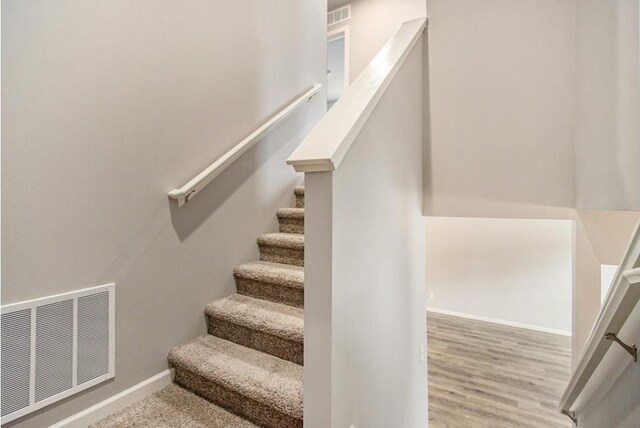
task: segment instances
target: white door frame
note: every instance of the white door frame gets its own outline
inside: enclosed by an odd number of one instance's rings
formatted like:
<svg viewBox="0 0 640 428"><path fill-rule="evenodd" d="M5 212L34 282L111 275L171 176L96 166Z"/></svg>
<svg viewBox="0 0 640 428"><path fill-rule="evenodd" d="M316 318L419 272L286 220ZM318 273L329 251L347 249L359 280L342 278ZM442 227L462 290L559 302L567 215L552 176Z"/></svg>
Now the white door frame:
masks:
<svg viewBox="0 0 640 428"><path fill-rule="evenodd" d="M350 72L349 74L350 64L349 59L350 59L349 36L349 26L341 26L339 27L328 31L327 36L327 42L345 37L344 38L344 87L343 92L349 86L350 82Z"/></svg>

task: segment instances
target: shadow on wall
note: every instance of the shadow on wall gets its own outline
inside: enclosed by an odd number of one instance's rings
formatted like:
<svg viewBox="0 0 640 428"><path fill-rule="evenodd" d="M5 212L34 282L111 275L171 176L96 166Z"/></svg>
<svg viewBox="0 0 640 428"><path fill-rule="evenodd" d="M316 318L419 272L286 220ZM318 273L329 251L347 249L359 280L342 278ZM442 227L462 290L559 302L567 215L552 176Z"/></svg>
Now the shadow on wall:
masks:
<svg viewBox="0 0 640 428"><path fill-rule="evenodd" d="M221 207L224 203L250 176L260 165L269 159L267 144L272 142L263 141L264 145L259 145L252 148L223 172L184 206L179 207L176 200L167 198L170 210L171 222L176 233L181 242L188 238L201 224Z"/></svg>
<svg viewBox="0 0 640 428"><path fill-rule="evenodd" d="M258 170L282 148L282 141L289 141L296 136L295 127L287 126L283 123L280 129L265 137L226 169L184 206L178 207L177 201L167 198L173 227L181 242L188 238L203 223L212 215ZM301 112L297 112L286 121L295 123L299 121ZM282 168L290 168L283 163ZM229 218L230 222L236 218Z"/></svg>

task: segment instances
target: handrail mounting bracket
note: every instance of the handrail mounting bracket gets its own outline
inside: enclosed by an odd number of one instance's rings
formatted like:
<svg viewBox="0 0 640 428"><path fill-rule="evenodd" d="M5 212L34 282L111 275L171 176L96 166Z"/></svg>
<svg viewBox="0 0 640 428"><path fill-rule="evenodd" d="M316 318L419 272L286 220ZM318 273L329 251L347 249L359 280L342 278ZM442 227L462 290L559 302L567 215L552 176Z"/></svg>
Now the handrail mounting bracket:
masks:
<svg viewBox="0 0 640 428"><path fill-rule="evenodd" d="M619 339L615 333L610 332L605 334L606 340L613 341L617 343L627 352L633 357L635 363L638 361L638 349L635 344L631 345L626 344Z"/></svg>
<svg viewBox="0 0 640 428"><path fill-rule="evenodd" d="M189 193L188 192L184 198L184 202L185 204L190 201L191 196L192 196L196 193L196 189L192 189Z"/></svg>
<svg viewBox="0 0 640 428"><path fill-rule="evenodd" d="M564 410L562 410L561 413L570 418L577 428L578 424L578 420L574 411Z"/></svg>

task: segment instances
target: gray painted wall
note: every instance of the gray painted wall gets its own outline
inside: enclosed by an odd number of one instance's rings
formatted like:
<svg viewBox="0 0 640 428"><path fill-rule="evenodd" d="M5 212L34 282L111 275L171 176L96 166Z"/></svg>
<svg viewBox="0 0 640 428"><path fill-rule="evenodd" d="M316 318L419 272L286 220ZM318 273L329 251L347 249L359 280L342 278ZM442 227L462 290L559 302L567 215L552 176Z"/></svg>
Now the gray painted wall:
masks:
<svg viewBox="0 0 640 428"><path fill-rule="evenodd" d="M177 210L165 193L185 182L252 131L269 116L314 83L324 83L326 68L326 0L309 2L249 0L225 2L203 0L138 2L119 0L30 1L8 0L2 2L2 304L6 304L111 282L117 283L116 338L116 379L11 424L22 428L47 426L111 396L167 368L166 353L182 341L206 331L202 309L207 302L233 292L232 267L257 257L256 236L276 229L275 209L293 203L292 188L301 180L284 161L324 111L327 102L322 94L240 159L186 206Z"/></svg>
<svg viewBox="0 0 640 428"><path fill-rule="evenodd" d="M507 217L560 217L562 207L619 210L640 210L640 172L634 163L640 156L640 83L638 0L478 0L428 0L430 24L431 138L426 184L425 213L433 215Z"/></svg>
<svg viewBox="0 0 640 428"><path fill-rule="evenodd" d="M542 328L571 333L572 323L573 222L569 220L539 219L504 219L482 218L425 217L426 252L427 306L431 308L484 317Z"/></svg>
<svg viewBox="0 0 640 428"><path fill-rule="evenodd" d="M351 19L342 23L328 27L331 30L348 26L350 33L349 40L350 46L349 77L352 83L360 73L373 58L387 41L397 30L402 23L413 19L427 16L427 0L355 0L350 2L344 2L351 4Z"/></svg>
<svg viewBox="0 0 640 428"><path fill-rule="evenodd" d="M575 0L429 0L428 5L430 20L429 31L431 113L430 161L426 183L425 212L429 215L479 217L538 217L537 211L546 211L551 207L574 207L574 161L573 124L575 113Z"/></svg>
<svg viewBox="0 0 640 428"><path fill-rule="evenodd" d="M640 169L636 166L640 155L640 96L639 20L638 0L578 0L577 5L577 96L578 104L576 130L576 198L578 207L583 208L640 210Z"/></svg>
<svg viewBox="0 0 640 428"><path fill-rule="evenodd" d="M400 428L424 427L427 423L426 360L420 361L419 345L426 346L426 321L424 317L424 224L421 216L422 170L422 84L423 38L415 47L356 139L334 176L333 273L334 331L338 332L333 349L334 413L331 427L348 427L352 422L357 427L383 428L392 426ZM360 192L359 197L354 197L354 192Z"/></svg>
<svg viewBox="0 0 640 428"><path fill-rule="evenodd" d="M428 0L431 131L426 153L425 214L441 216L575 219L573 350L575 359L580 355L600 306L599 256L612 245L625 244L632 229L625 227L625 237L607 235L606 242L592 238L595 233L582 222L591 214L577 208L597 208L605 210L640 210L640 172L629 164L640 158L638 75L638 0L496 0ZM604 231L625 214L609 211L597 215Z"/></svg>
<svg viewBox="0 0 640 428"><path fill-rule="evenodd" d="M333 172L308 173L306 179L306 234L307 250L305 263L305 428L339 427L398 428L424 427L427 423L426 362L420 362L420 345L426 345L426 322L424 308L424 234L421 213L422 177L422 121L423 43L423 39L413 49L353 143L338 169Z"/></svg>

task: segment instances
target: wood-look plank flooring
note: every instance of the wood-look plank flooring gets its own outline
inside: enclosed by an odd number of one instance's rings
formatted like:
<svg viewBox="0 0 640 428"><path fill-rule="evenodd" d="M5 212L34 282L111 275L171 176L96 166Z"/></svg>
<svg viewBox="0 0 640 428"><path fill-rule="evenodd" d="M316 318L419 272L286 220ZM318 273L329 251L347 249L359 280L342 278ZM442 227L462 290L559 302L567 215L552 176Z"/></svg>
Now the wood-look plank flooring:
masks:
<svg viewBox="0 0 640 428"><path fill-rule="evenodd" d="M556 406L570 376L571 356L571 341L569 337L539 332L429 312L427 316L428 356L429 428L454 428L571 427L570 420L557 412Z"/></svg>

